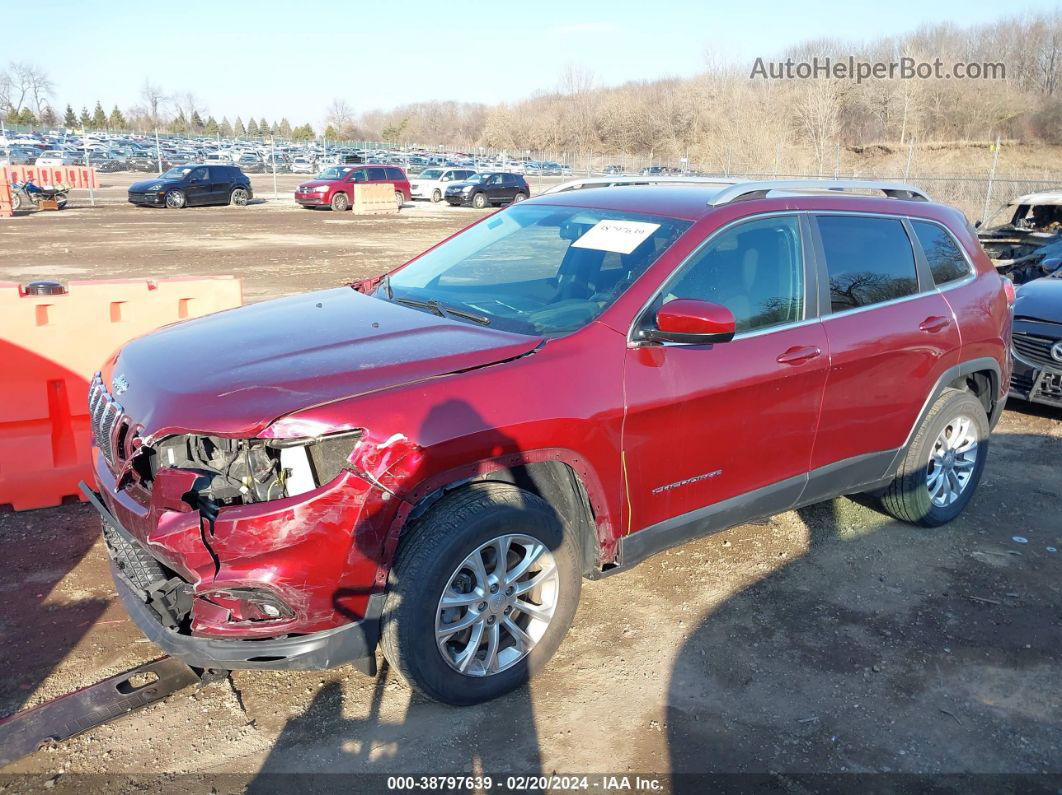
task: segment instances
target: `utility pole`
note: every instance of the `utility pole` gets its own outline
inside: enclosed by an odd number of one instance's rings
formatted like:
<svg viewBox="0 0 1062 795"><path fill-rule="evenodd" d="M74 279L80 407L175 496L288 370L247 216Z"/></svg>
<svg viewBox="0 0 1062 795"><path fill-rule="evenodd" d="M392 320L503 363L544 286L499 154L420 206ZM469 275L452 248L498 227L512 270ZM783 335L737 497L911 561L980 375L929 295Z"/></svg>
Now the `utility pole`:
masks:
<svg viewBox="0 0 1062 795"><path fill-rule="evenodd" d="M986 197L981 219L982 224L987 223L993 189L993 185L1001 146L1001 136L997 134L992 165L987 186Z"/></svg>
<svg viewBox="0 0 1062 795"><path fill-rule="evenodd" d="M158 130L156 126L155 131L156 149L158 169L159 175L161 175L163 171L162 167L161 154L160 148Z"/></svg>
<svg viewBox="0 0 1062 795"><path fill-rule="evenodd" d="M273 178L274 195L273 199L278 199L277 172L275 145L275 137L271 135L271 154Z"/></svg>

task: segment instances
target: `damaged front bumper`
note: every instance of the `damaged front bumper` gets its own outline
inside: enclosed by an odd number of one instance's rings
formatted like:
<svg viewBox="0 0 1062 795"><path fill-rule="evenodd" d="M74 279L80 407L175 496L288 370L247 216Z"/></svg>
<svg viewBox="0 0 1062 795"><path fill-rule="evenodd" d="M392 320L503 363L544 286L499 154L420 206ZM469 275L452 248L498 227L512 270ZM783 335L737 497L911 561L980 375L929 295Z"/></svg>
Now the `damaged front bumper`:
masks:
<svg viewBox="0 0 1062 795"><path fill-rule="evenodd" d="M348 663L370 676L376 673L375 655L384 595L379 593L370 596L362 619L323 631L270 638L237 639L193 636L164 625L168 604L178 588L167 588L165 584L152 590L138 587L125 572L130 564L128 556L137 552L149 554L138 540L124 528L102 502L98 494L82 482L81 488L104 522L106 535L113 534L106 545L117 592L127 612L147 638L168 654L194 667L209 669L322 669Z"/></svg>

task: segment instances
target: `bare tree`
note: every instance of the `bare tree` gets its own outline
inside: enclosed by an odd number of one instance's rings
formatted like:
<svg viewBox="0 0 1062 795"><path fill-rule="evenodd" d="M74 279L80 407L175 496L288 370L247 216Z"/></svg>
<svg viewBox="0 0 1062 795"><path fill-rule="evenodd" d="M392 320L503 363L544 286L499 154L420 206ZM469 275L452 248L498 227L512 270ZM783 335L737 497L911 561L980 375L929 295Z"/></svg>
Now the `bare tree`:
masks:
<svg viewBox="0 0 1062 795"><path fill-rule="evenodd" d="M161 86L153 83L146 78L140 92L140 95L144 103L148 118L153 126L158 126L160 119L160 111L165 103L168 99Z"/></svg>

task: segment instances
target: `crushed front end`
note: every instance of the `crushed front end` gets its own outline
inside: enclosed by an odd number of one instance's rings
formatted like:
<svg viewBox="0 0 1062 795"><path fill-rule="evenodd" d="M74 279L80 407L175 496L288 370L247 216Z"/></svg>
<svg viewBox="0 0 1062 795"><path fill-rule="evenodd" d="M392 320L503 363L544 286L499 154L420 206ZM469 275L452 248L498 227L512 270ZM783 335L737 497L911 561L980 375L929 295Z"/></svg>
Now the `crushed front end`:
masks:
<svg viewBox="0 0 1062 795"><path fill-rule="evenodd" d="M378 445L360 428L292 439L231 438L201 434L175 434L152 439L128 416L98 374L90 386L90 416L95 444L95 489L82 488L101 515L115 586L127 610L146 636L168 653L200 668L325 668L347 663L373 674L387 566L382 565L385 530L396 506L388 483L396 483L413 449L403 439L389 445Z"/></svg>

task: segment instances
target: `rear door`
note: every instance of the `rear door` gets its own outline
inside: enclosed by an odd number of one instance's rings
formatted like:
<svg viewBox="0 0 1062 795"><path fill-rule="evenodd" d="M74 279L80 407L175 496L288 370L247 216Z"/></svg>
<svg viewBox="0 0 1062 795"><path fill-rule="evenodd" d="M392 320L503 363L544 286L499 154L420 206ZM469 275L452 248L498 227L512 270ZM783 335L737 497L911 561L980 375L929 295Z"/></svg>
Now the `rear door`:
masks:
<svg viewBox="0 0 1062 795"><path fill-rule="evenodd" d="M233 186L235 169L231 167L219 166L215 165L208 169L209 174L210 196L211 201L227 201L230 192Z"/></svg>
<svg viewBox="0 0 1062 795"><path fill-rule="evenodd" d="M915 255L914 233L908 220L892 216L821 213L814 216L822 293L823 319L831 357L808 491L803 502L883 478L897 451L905 443L924 404L942 374L958 360L959 331L950 306L937 289L923 259Z"/></svg>

